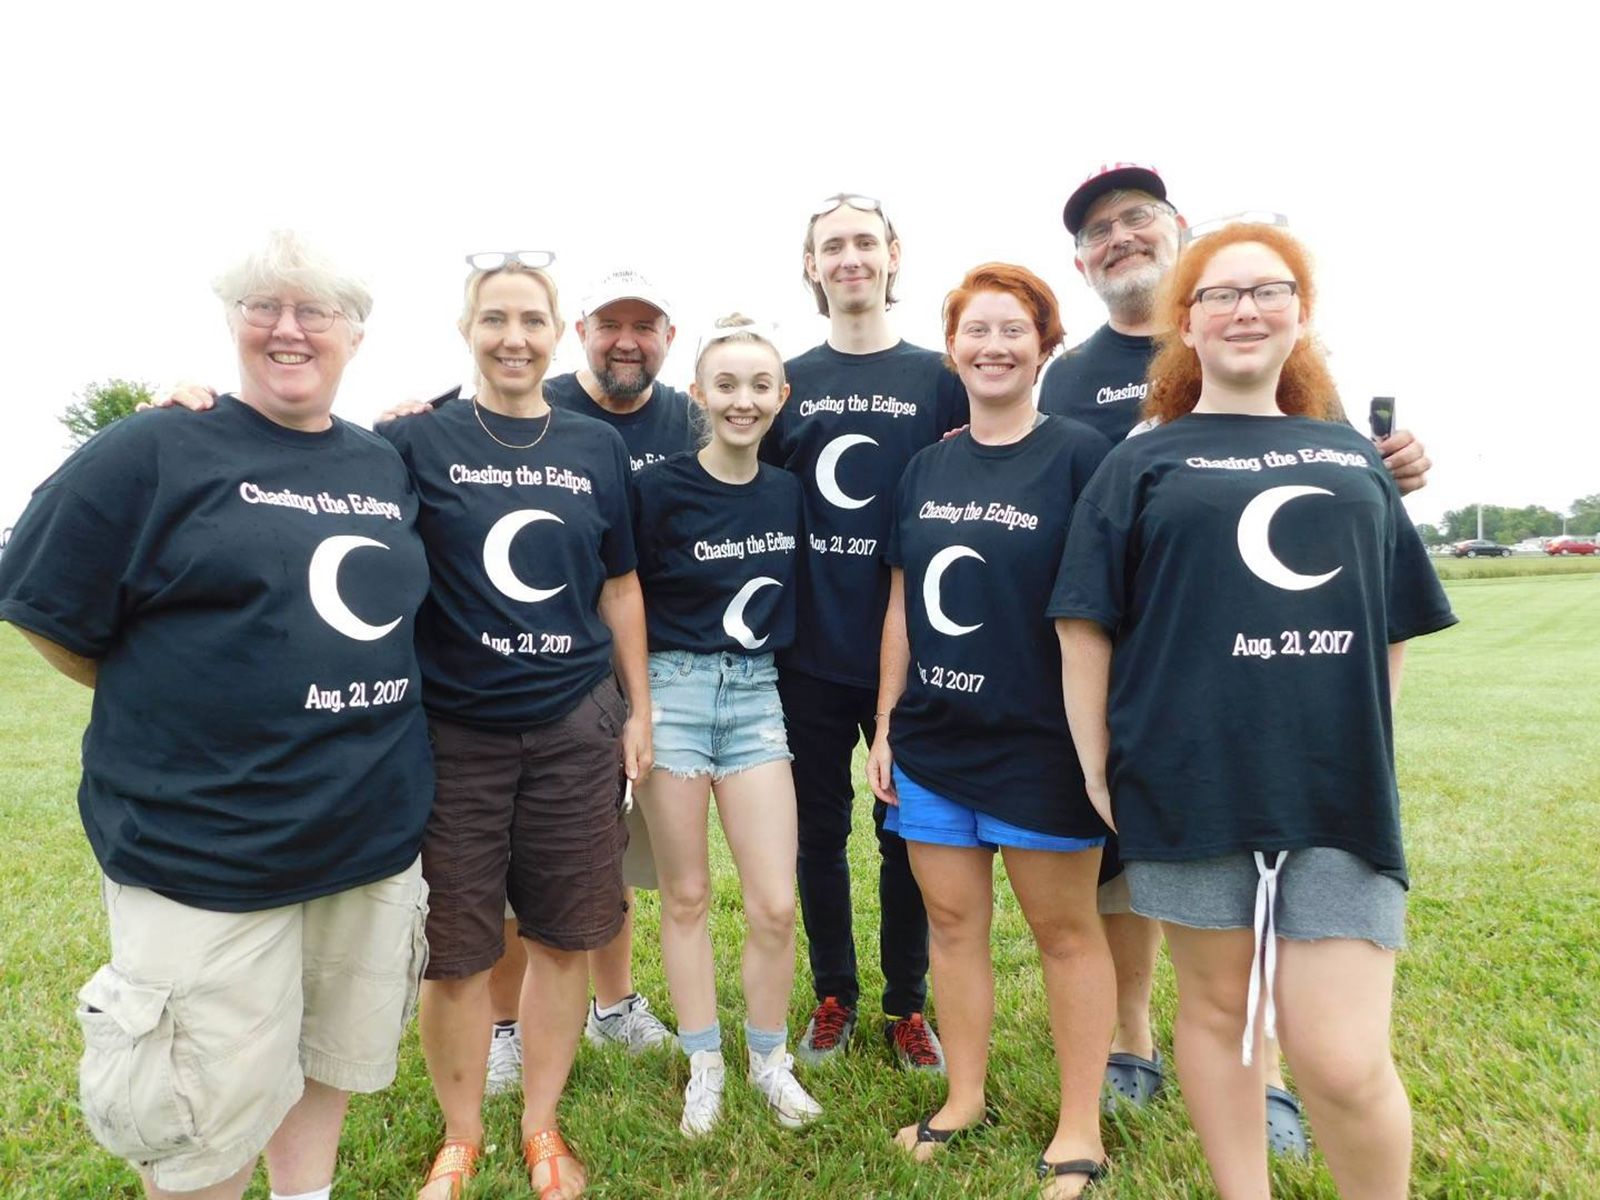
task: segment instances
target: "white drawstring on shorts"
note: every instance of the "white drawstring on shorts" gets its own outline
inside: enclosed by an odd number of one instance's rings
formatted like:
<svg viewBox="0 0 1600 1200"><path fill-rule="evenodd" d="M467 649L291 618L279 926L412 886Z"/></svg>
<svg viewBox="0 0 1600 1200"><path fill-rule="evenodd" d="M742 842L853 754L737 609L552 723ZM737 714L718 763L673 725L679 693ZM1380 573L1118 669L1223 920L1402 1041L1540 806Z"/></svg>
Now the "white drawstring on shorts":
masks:
<svg viewBox="0 0 1600 1200"><path fill-rule="evenodd" d="M1256 1016L1264 994L1265 1004L1263 1031L1266 1038L1276 1039L1275 983L1276 965L1276 902L1279 875L1287 856L1287 851L1277 851L1274 865L1268 868L1264 852L1254 851L1254 859L1259 876L1255 898L1253 959L1248 991L1246 1024L1243 1036L1242 1061L1245 1066L1252 1065Z"/></svg>

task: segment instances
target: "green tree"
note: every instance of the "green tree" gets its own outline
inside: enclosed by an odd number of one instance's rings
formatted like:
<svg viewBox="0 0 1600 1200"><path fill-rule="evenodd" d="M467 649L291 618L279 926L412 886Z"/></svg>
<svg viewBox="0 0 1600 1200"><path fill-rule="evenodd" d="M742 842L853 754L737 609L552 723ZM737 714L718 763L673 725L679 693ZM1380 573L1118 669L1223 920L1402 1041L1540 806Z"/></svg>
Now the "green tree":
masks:
<svg viewBox="0 0 1600 1200"><path fill-rule="evenodd" d="M1432 524L1426 523L1416 524L1416 530L1424 544L1430 546L1437 545L1447 540L1440 528Z"/></svg>
<svg viewBox="0 0 1600 1200"><path fill-rule="evenodd" d="M1567 530L1574 535L1593 535L1600 534L1600 492L1574 500L1570 506L1570 515L1567 522Z"/></svg>
<svg viewBox="0 0 1600 1200"><path fill-rule="evenodd" d="M1561 532L1561 516L1552 510L1532 505L1516 508L1493 505L1483 505L1483 537L1504 544L1512 544L1529 538L1553 536ZM1462 509L1448 511L1441 522L1446 539L1454 541L1477 537L1478 506L1470 506Z"/></svg>
<svg viewBox="0 0 1600 1200"><path fill-rule="evenodd" d="M74 447L82 444L99 431L133 412L138 404L152 401L152 387L144 382L119 379L111 379L101 383L90 383L73 403L68 405L59 419L68 431Z"/></svg>

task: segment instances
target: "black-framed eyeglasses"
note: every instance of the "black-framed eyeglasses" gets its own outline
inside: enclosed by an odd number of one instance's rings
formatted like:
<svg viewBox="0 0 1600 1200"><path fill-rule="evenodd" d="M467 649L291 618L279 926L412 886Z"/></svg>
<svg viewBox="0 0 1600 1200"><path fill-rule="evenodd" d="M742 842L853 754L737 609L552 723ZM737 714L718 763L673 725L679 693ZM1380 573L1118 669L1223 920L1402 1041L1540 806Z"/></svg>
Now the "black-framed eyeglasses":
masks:
<svg viewBox="0 0 1600 1200"><path fill-rule="evenodd" d="M813 210L811 215L813 220L829 214L841 207L846 206L862 211L882 213L882 203L877 199L860 194L838 193L823 199Z"/></svg>
<svg viewBox="0 0 1600 1200"><path fill-rule="evenodd" d="M1076 246L1087 247L1102 244L1110 238L1114 226L1120 224L1124 230L1134 231L1148 227L1160 215L1173 211L1170 206L1157 202L1147 202L1129 206L1112 217L1081 227L1076 237Z"/></svg>
<svg viewBox="0 0 1600 1200"><path fill-rule="evenodd" d="M1199 304L1205 313L1213 316L1230 314L1235 311L1243 297L1250 296L1259 312L1278 312L1286 309L1298 291L1297 282L1290 280L1264 282L1250 287L1216 286L1197 289L1190 304Z"/></svg>
<svg viewBox="0 0 1600 1200"><path fill-rule="evenodd" d="M1290 223L1288 217L1282 213L1263 210L1247 210L1201 222L1180 230L1179 241L1180 247L1234 224L1256 224L1288 228Z"/></svg>
<svg viewBox="0 0 1600 1200"><path fill-rule="evenodd" d="M307 333L321 333L331 328L335 319L347 315L329 305L313 301L288 305L272 297L261 295L249 295L235 302L245 322L257 328L270 329L278 325L285 309L289 309L301 330Z"/></svg>
<svg viewBox="0 0 1600 1200"><path fill-rule="evenodd" d="M546 250L517 250L504 252L477 252L466 255L465 260L474 270L491 271L500 269L514 261L527 269L539 270L547 268L553 264L556 257L554 252Z"/></svg>

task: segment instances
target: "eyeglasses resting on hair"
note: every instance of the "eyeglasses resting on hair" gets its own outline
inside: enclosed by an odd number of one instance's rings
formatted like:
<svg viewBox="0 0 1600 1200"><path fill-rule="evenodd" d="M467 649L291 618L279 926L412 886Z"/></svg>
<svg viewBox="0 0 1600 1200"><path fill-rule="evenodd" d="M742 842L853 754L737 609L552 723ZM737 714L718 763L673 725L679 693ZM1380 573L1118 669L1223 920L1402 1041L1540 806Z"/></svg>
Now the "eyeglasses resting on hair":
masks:
<svg viewBox="0 0 1600 1200"><path fill-rule="evenodd" d="M555 253L547 250L518 250L505 252L479 252L466 255L465 260L473 269L487 271L497 270L514 261L526 268L537 270L547 268L555 261Z"/></svg>
<svg viewBox="0 0 1600 1200"><path fill-rule="evenodd" d="M864 195L847 193L837 193L822 200L813 210L811 216L815 219L833 212L844 205L861 211L882 213L881 201Z"/></svg>
<svg viewBox="0 0 1600 1200"><path fill-rule="evenodd" d="M1282 213L1260 210L1246 210L1202 222L1182 229L1179 236L1180 247L1231 225L1240 223L1257 224L1286 228L1290 225L1288 217Z"/></svg>

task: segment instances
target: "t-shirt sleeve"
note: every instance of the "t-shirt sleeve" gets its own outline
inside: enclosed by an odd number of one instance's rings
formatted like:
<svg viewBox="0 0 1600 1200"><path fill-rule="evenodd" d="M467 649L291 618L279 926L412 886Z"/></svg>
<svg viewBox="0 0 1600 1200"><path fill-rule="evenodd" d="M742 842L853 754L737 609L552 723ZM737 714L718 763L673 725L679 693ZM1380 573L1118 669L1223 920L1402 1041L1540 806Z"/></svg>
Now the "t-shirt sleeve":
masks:
<svg viewBox="0 0 1600 1200"><path fill-rule="evenodd" d="M132 577L153 501L154 471L145 454L146 438L130 439L125 430L109 430L70 459L33 496L0 560L0 618L21 626L86 658L103 658L117 640L137 594Z"/></svg>
<svg viewBox="0 0 1600 1200"><path fill-rule="evenodd" d="M603 471L605 459L609 459L609 477L600 487L600 494L597 498L605 526L601 539L600 556L608 579L634 571L638 565L633 526L634 484L627 450L619 434L607 428L609 435L601 451Z"/></svg>
<svg viewBox="0 0 1600 1200"><path fill-rule="evenodd" d="M913 477L914 465L908 467L901 477L896 487L889 525L883 553L883 561L889 566L895 568L903 567L903 557L900 541L900 530L904 500Z"/></svg>
<svg viewBox="0 0 1600 1200"><path fill-rule="evenodd" d="M1046 368L1040 388L1039 398L1037 407L1040 412L1057 416L1066 414L1066 407L1063 401L1062 393L1065 379L1063 358L1057 356Z"/></svg>
<svg viewBox="0 0 1600 1200"><path fill-rule="evenodd" d="M786 455L783 441L786 412L780 411L758 446L758 458L760 462L786 469L785 459Z"/></svg>
<svg viewBox="0 0 1600 1200"><path fill-rule="evenodd" d="M391 444L406 463L409 471L412 463L412 440L410 434L414 421L420 418L420 414L393 418L373 425L373 433Z"/></svg>
<svg viewBox="0 0 1600 1200"><path fill-rule="evenodd" d="M1129 543L1128 530L1100 507L1096 497L1086 493L1075 504L1054 586L1046 611L1047 618L1091 619L1114 636L1122 623L1126 606L1126 577Z"/></svg>
<svg viewBox="0 0 1600 1200"><path fill-rule="evenodd" d="M656 540L650 535L650 527L657 519L653 501L655 490L652 480L646 477L652 468L648 467L632 482L632 534L635 546L637 568L642 575L648 575L654 564L652 549Z"/></svg>
<svg viewBox="0 0 1600 1200"><path fill-rule="evenodd" d="M945 431L962 428L970 423L970 403L963 384L955 373L946 368L942 370L938 391L940 408L939 412L941 428Z"/></svg>
<svg viewBox="0 0 1600 1200"><path fill-rule="evenodd" d="M1392 644L1441 630L1458 622L1423 543L1391 482L1389 507L1392 536L1387 602L1388 626L1387 640Z"/></svg>

